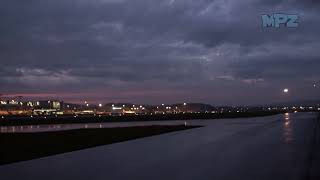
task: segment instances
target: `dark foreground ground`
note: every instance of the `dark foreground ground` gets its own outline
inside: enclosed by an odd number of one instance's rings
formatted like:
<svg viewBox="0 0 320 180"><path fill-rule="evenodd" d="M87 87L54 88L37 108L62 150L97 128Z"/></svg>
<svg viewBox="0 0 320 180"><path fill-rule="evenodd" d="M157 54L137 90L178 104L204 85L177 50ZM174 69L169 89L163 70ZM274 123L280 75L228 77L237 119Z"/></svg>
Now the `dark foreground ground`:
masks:
<svg viewBox="0 0 320 180"><path fill-rule="evenodd" d="M205 126L182 131L178 131L155 136L81 150L33 160L10 164L0 166L1 180L21 179L26 180L68 180L72 179L81 180L123 180L127 179L148 180L275 180L320 180L320 145L319 120L316 113L293 113L255 118L208 120L199 120L199 125Z"/></svg>
<svg viewBox="0 0 320 180"><path fill-rule="evenodd" d="M0 134L0 165L15 162L48 156L51 155L67 152L98 146L144 137L170 132L194 128L200 126L188 126L178 125L176 126L154 126L113 128L99 129L83 129L63 131L53 132L31 133L8 133Z"/></svg>

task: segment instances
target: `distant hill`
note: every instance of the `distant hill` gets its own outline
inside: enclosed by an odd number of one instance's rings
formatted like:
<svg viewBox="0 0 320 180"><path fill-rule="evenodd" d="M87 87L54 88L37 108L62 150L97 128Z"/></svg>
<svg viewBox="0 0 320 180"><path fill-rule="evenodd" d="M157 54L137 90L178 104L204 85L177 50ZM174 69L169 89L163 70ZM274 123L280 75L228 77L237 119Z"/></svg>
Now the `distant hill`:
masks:
<svg viewBox="0 0 320 180"><path fill-rule="evenodd" d="M320 104L320 100L296 100L298 101L282 102L281 102L269 104L266 106L319 106Z"/></svg>

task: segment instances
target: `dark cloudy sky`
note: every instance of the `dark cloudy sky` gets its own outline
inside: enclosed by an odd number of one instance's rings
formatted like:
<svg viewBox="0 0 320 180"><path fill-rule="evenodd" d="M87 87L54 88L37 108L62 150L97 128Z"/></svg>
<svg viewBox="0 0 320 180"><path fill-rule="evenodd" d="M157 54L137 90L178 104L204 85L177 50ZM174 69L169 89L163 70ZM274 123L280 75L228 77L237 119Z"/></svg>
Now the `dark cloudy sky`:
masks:
<svg viewBox="0 0 320 180"><path fill-rule="evenodd" d="M67 101L118 102L157 103L190 102L205 102L213 104L259 104L300 99L311 99L320 98L318 87L313 87L313 83L320 83L320 2L315 0L112 0L0 0L0 93L13 96L19 94L30 97L58 97ZM279 12L290 14L299 14L299 29L262 29L261 14L270 14ZM282 88L289 88L289 94L283 95Z"/></svg>

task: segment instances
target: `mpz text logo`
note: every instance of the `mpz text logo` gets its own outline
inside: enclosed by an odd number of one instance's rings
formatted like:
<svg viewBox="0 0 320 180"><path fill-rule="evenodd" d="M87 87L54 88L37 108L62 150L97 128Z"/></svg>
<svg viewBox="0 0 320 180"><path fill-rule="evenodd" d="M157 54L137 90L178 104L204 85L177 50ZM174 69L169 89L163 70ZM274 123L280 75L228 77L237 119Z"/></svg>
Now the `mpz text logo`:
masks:
<svg viewBox="0 0 320 180"><path fill-rule="evenodd" d="M262 24L264 28L272 27L275 28L280 28L282 24L284 27L291 28L297 28L298 26L298 20L299 16L298 15L280 14L274 14L272 15L262 15Z"/></svg>

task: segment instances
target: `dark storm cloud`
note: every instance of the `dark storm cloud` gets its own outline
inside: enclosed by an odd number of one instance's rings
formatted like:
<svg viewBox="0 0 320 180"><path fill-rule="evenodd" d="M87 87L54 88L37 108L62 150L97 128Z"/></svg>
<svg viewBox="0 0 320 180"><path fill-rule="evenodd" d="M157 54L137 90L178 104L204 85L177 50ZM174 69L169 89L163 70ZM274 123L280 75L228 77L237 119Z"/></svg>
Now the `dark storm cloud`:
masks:
<svg viewBox="0 0 320 180"><path fill-rule="evenodd" d="M24 1L6 0L1 2L0 9L0 20L1 24L0 33L0 56L1 62L0 73L1 91L15 92L18 85L24 87L18 91L38 92L45 91L71 91L90 87L94 89L109 88L125 88L135 91L144 90L149 86L179 90L189 89L190 92L201 92L205 89L216 90L215 95L224 97L225 90L221 87L234 88L242 88L242 96L251 90L247 84L266 84L275 80L286 82L296 80L301 81L312 78L317 81L320 75L317 70L320 44L319 3L311 0L303 1L235 0L102 0L40 1L36 0ZM300 16L300 25L298 29L262 29L260 15L279 12L296 13ZM203 97L208 97L210 92L202 93ZM103 98L103 92L99 92ZM214 101L214 97L208 100Z"/></svg>
<svg viewBox="0 0 320 180"><path fill-rule="evenodd" d="M278 80L285 79L291 79L300 80L306 78L315 77L319 78L319 72L320 63L319 58L308 58L308 61L298 57L294 57L278 56L276 57L270 56L268 57L264 57L258 60L260 61L249 59L244 61L240 63L235 63L230 66L235 69L233 70L234 76L242 78L253 78L257 79L262 78L271 80L274 79Z"/></svg>

